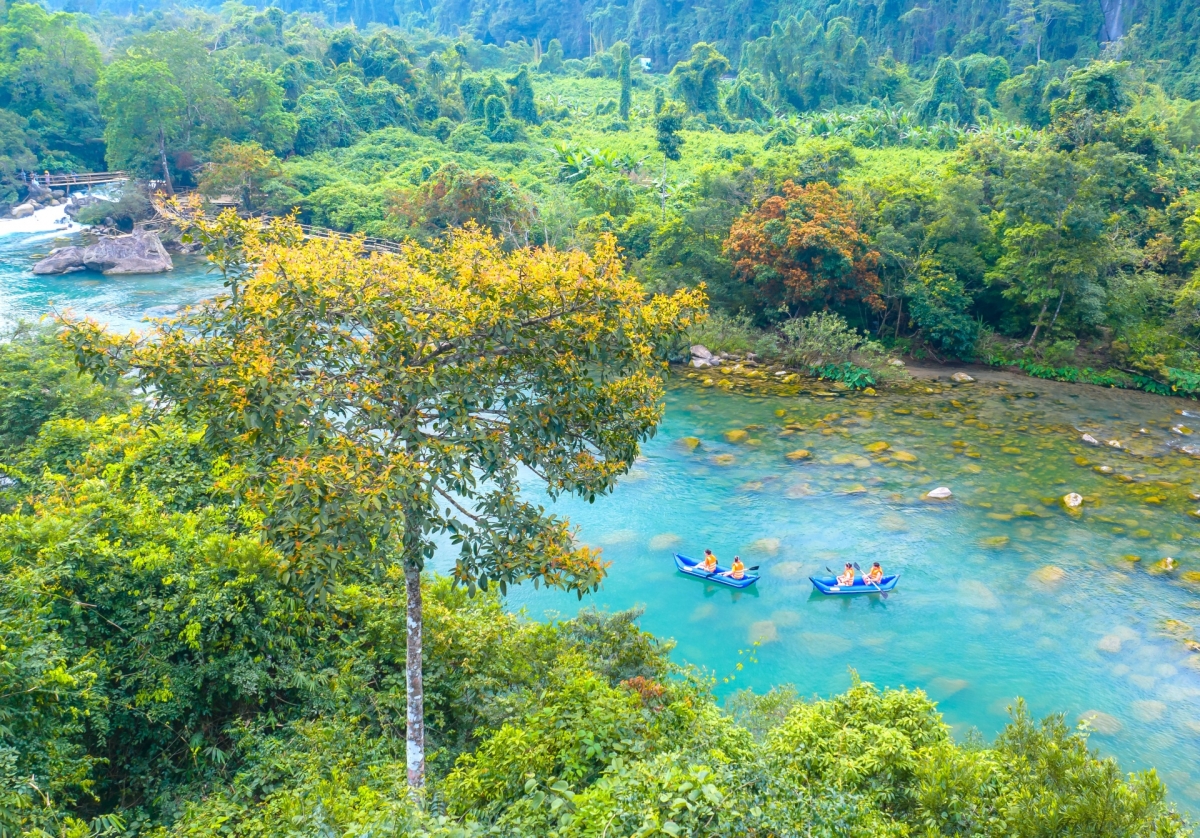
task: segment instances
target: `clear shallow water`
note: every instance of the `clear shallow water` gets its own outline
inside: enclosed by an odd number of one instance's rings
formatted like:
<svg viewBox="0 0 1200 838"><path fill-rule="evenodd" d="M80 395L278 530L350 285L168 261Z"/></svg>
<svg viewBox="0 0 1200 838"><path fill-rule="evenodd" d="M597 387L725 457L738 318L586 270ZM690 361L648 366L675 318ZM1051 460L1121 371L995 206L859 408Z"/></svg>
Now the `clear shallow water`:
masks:
<svg viewBox="0 0 1200 838"><path fill-rule="evenodd" d="M583 602L611 609L643 606L645 629L677 641L675 657L714 672L720 692L792 682L804 693L830 694L848 687L851 667L876 684L925 688L959 734L975 726L990 737L1006 722L1006 706L1020 694L1035 713L1107 713L1092 744L1119 757L1127 770L1156 766L1180 805L1200 815L1200 658L1180 642L1198 635L1166 624L1171 619L1200 628L1200 586L1188 587L1181 574L1200 569L1200 520L1187 514L1200 506L1200 461L1177 450L1200 441L1200 417L1197 403L997 376L971 385L919 382L909 392L839 398L728 393L677 378L671 383L664 426L614 495L592 505L568 500L557 505L612 564L604 587ZM199 259L175 258L175 272L149 277L32 276L33 258L66 241L48 236L0 236L0 327L67 308L123 331L222 290ZM899 588L885 601L877 596L837 598L815 596L806 577L850 559L903 573ZM697 556L706 546L727 562L735 552L764 569L756 589L739 592L676 574L670 556L673 549ZM510 591L509 601L536 616L573 613L580 605L573 597L524 587ZM1087 497L1082 514L1070 515L1056 501L1069 490ZM922 501L923 492L943 484L956 494L945 504ZM1154 575L1152 565L1168 555L1180 562L1176 572ZM1125 446L1095 448L1079 441L1082 432ZM793 462L784 456L799 447L812 451L811 461ZM744 442L727 442L724 431L747 429ZM888 442L890 450L872 455L865 445ZM1188 437L1171 431L1180 423L1198 430ZM680 442L686 436L702 440L694 452ZM916 462L900 462L895 451L913 454Z"/></svg>
<svg viewBox="0 0 1200 838"><path fill-rule="evenodd" d="M120 332L145 328L144 317L165 316L170 312L160 307L194 303L222 290L220 279L209 274L203 258L173 255L175 270L164 274L110 277L87 271L57 276L36 276L29 271L33 263L55 247L81 243L79 234L65 236L58 233L0 235L0 331L20 321L36 321L52 311L90 317Z"/></svg>
<svg viewBox="0 0 1200 838"><path fill-rule="evenodd" d="M999 376L996 381L964 385L922 382L907 393L834 398L745 396L676 380L670 389L665 424L616 494L592 504L570 501L557 504L590 544L601 546L612 567L601 591L583 602L614 610L642 605L646 630L677 640L675 658L711 669L721 691L791 682L804 694L837 692L850 686L850 669L881 685L921 687L930 693L958 734L975 727L990 737L1000 730L1013 697L1024 696L1034 714L1103 712L1092 744L1120 758L1126 770L1157 766L1178 804L1200 814L1200 654L1188 652L1172 619L1200 627L1200 585L1188 586L1181 574L1200 569L1200 527L1189 492L1200 491L1200 461L1177 450L1192 439L1169 428L1199 422L1175 411L1200 412L1193 402ZM814 594L807 577L849 560L882 562L886 571L903 573L892 596L826 597ZM737 592L675 573L671 550L697 556L707 546L726 562L736 553L763 569L756 591ZM571 613L580 606L573 597L526 587L510 590L509 600L534 615ZM1086 496L1083 513L1070 515L1057 500L1071 490ZM1123 442L1125 450L1080 443L1081 432ZM945 485L956 494L950 502L923 501L923 493ZM1176 572L1155 575L1153 565L1168 555L1180 563ZM794 463L784 456L799 447L812 451L812 460ZM724 431L748 428L747 441L728 443ZM864 445L888 442L891 450L871 455ZM897 450L916 456L916 462L897 462ZM694 452L681 441L690 436L702 441Z"/></svg>

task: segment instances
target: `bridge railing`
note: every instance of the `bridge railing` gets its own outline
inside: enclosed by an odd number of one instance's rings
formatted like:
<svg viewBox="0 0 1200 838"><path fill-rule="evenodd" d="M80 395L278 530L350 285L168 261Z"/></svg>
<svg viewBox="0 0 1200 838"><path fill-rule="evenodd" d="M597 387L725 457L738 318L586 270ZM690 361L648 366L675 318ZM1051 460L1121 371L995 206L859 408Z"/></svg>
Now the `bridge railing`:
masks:
<svg viewBox="0 0 1200 838"><path fill-rule="evenodd" d="M305 224L296 224L306 238L346 241L361 240L363 249L369 251L395 253L399 253L402 247L402 243L376 237L362 237L328 228ZM186 220L180 214L166 205L163 193L158 193L152 202L158 217L173 223ZM215 217L211 214L206 214L207 219Z"/></svg>
<svg viewBox="0 0 1200 838"><path fill-rule="evenodd" d="M129 179L128 173L121 171L106 172L53 174L31 175L32 178L36 178L40 184L49 187L95 185L124 181Z"/></svg>

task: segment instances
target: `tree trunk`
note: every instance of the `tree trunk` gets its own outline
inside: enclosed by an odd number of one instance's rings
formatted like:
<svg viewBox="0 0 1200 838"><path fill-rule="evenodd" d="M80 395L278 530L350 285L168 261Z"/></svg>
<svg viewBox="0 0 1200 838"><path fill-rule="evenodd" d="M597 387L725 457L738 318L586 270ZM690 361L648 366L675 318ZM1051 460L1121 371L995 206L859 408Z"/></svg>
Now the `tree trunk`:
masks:
<svg viewBox="0 0 1200 838"><path fill-rule="evenodd" d="M665 156L664 158L662 178L660 186L661 208L661 217L665 222L665 213L667 194L667 164Z"/></svg>
<svg viewBox="0 0 1200 838"><path fill-rule="evenodd" d="M166 188L169 195L174 195L173 185L172 185L167 157L165 150L165 135L163 130L160 125L159 136L159 142L160 156Z"/></svg>
<svg viewBox="0 0 1200 838"><path fill-rule="evenodd" d="M1065 297L1065 287L1060 294L1060 298L1057 304L1055 312L1049 325L1048 329L1052 331L1060 312L1063 301Z"/></svg>
<svg viewBox="0 0 1200 838"><path fill-rule="evenodd" d="M1036 341L1037 336L1043 319L1048 307L1048 298L1044 303L1041 311L1035 323L1035 327L1027 346L1032 347Z"/></svg>
<svg viewBox="0 0 1200 838"><path fill-rule="evenodd" d="M407 602L406 625L407 643L406 666L406 759L408 783L411 789L423 789L425 776L425 745L423 699L423 662L422 603L420 569L406 563L405 574Z"/></svg>

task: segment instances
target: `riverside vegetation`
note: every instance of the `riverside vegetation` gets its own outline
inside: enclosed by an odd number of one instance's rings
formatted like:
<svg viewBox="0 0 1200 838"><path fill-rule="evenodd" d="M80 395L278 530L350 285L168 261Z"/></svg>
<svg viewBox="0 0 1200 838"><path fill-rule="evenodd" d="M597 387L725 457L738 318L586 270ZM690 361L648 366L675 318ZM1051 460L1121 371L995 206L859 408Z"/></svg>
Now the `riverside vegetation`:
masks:
<svg viewBox="0 0 1200 838"><path fill-rule="evenodd" d="M553 493L601 497L629 467L661 416L661 365L689 343L777 356L858 385L886 373L888 351L1023 365L1028 371L1185 394L1200 392L1200 204L1193 193L1200 128L1190 53L1170 47L1170 24L1145 28L1088 49L1082 6L1014 3L991 36L888 50L886 25L868 40L861 15L786 17L736 43L649 44L531 38L498 46L417 15L431 29L342 28L306 14L228 4L218 12L173 7L125 17L50 12L25 2L5 7L0 31L0 171L7 200L18 199L21 171L122 168L259 212L410 243L402 253L361 259L353 242L304 242L288 221L263 226L229 215L196 231L229 284L227 299L190 310L145 338L120 339L78 322L62 338L23 331L1 347L0 526L0 830L7 835L756 835L1188 835L1153 770L1126 776L1059 716L1035 722L1018 702L998 739L955 741L924 694L857 683L845 695L805 702L785 688L717 704L705 675L670 663L670 645L638 630L635 613L592 613L546 625L504 612L495 591L526 580L583 594L600 583L605 564L557 518L519 495L521 464ZM133 188L88 219L141 220L150 204ZM420 575L439 534L460 550L449 579Z"/></svg>

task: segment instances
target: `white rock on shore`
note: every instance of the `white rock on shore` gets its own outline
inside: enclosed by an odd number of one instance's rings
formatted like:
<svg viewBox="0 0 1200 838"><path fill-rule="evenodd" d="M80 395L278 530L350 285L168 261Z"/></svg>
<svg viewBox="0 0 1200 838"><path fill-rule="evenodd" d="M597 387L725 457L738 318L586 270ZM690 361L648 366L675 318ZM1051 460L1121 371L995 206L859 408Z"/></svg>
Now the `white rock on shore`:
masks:
<svg viewBox="0 0 1200 838"><path fill-rule="evenodd" d="M173 263L157 234L150 232L140 232L129 235L105 238L94 244L86 247L73 246L55 249L45 258L34 265L31 272L41 275L66 273L88 269L109 275L158 273L173 270Z"/></svg>

